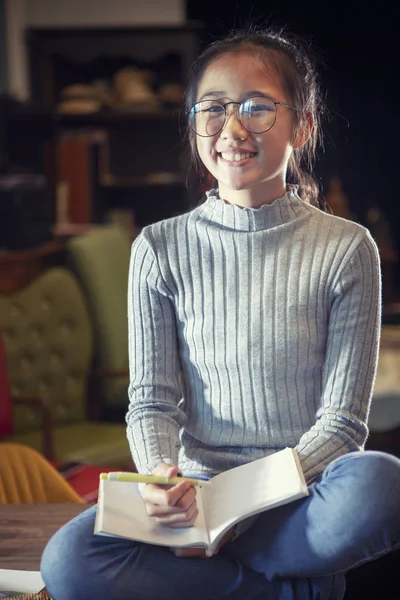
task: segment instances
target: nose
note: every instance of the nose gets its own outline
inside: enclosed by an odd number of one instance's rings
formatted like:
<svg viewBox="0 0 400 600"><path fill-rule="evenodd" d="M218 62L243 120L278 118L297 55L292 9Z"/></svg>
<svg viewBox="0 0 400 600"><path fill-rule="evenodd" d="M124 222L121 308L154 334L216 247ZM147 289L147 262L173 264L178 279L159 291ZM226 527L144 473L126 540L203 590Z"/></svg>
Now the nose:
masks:
<svg viewBox="0 0 400 600"><path fill-rule="evenodd" d="M248 133L244 127L239 119L238 114L238 106L233 106L226 110L226 116L224 125L221 133L221 137L225 139L244 139L247 137Z"/></svg>

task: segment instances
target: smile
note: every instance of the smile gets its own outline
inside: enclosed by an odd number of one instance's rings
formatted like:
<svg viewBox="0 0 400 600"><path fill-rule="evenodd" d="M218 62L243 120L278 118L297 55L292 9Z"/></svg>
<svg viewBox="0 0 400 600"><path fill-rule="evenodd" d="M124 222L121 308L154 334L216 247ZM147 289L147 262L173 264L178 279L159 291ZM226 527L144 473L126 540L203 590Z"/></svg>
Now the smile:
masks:
<svg viewBox="0 0 400 600"><path fill-rule="evenodd" d="M251 158L257 154L254 152L232 153L228 153L222 152L218 154L222 157L222 159L227 162L239 162L243 160Z"/></svg>

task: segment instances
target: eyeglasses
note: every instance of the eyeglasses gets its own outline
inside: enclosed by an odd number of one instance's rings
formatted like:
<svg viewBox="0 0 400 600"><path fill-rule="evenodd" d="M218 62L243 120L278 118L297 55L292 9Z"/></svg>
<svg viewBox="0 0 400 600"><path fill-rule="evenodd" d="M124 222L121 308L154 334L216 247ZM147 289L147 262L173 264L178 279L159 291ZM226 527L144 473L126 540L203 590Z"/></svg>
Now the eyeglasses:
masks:
<svg viewBox="0 0 400 600"><path fill-rule="evenodd" d="M235 102L228 102L224 104L215 100L202 100L193 105L188 114L189 118L189 125L196 134L202 137L210 137L215 135L222 130L227 120L233 111L228 112L226 107L230 105L237 105L237 117L245 129L251 133L260 134L265 132L272 128L276 121L277 113L276 105L281 105L295 111L300 110L285 103L274 101L267 97L261 96L247 98L243 103Z"/></svg>

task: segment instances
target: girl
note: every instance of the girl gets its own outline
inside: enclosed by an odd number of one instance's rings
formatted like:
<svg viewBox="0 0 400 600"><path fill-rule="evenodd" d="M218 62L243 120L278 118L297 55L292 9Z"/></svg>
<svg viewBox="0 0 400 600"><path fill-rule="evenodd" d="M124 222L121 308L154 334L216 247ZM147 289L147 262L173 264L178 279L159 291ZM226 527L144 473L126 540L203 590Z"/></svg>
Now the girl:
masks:
<svg viewBox="0 0 400 600"><path fill-rule="evenodd" d="M287 447L297 447L310 496L243 522L227 535L214 556L205 561L202 549L175 550L93 535L95 506L66 525L50 540L42 559L42 576L54 600L86 599L173 600L248 599L299 600L344 598L346 570L387 553L399 545L400 461L391 455L362 451L368 434L367 421L377 361L380 326L380 279L378 250L364 227L326 213L311 178L301 168L310 164L318 137L320 104L316 74L310 58L300 44L274 32L251 30L212 44L198 59L192 69L186 95L190 145L195 159L217 182L203 204L188 213L145 227L133 245L129 283L130 381L127 434L138 472L207 477ZM197 516L195 489L184 482L170 488L147 484L142 491L148 514L167 527L191 527Z"/></svg>

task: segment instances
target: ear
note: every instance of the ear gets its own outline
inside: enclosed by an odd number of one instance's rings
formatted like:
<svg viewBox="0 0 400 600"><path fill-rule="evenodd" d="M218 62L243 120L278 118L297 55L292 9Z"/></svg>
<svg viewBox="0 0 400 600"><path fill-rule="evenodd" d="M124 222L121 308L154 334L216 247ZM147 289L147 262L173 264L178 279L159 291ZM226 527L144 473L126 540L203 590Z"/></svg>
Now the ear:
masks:
<svg viewBox="0 0 400 600"><path fill-rule="evenodd" d="M293 148L299 148L303 146L309 139L313 130L314 122L313 116L311 112L307 111L299 124L295 137L293 144Z"/></svg>

